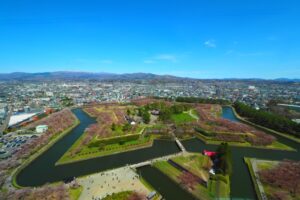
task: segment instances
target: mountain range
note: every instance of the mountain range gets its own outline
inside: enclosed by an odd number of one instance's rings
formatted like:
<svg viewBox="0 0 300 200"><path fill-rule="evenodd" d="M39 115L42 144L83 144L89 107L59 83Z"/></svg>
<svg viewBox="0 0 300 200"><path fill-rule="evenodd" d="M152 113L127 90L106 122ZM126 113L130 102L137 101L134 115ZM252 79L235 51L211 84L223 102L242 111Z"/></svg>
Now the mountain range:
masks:
<svg viewBox="0 0 300 200"><path fill-rule="evenodd" d="M52 72L30 73L21 72L5 73L0 73L0 80L4 81L15 80L25 81L50 80L106 80L150 80L165 79L170 80L185 79L183 78L174 76L166 75L159 75L148 73L130 73L122 74L106 73L102 72L100 73L82 72L62 71L58 71L56 72Z"/></svg>
<svg viewBox="0 0 300 200"><path fill-rule="evenodd" d="M100 72L101 73L84 72L62 71L55 72L50 72L30 73L22 72L4 73L0 73L0 81L42 81L65 80L123 80L125 81L136 80L143 81L141 80L173 81L196 80L198 80L193 78L181 77L169 75L160 75L149 73L129 73L119 74ZM270 81L283 82L300 82L300 79L277 78L279 79L273 79ZM248 78L248 79L227 78L218 80L237 80L258 81L263 81L267 79ZM216 80L215 78L210 80Z"/></svg>

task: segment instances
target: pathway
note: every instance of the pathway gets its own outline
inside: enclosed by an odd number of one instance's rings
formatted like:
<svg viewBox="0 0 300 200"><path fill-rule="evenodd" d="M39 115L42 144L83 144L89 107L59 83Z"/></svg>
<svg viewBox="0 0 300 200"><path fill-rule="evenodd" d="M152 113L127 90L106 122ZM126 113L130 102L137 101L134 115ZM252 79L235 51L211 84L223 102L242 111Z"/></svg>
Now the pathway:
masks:
<svg viewBox="0 0 300 200"><path fill-rule="evenodd" d="M182 152L186 152L186 149L185 148L177 137L175 137L175 140L177 145L180 149Z"/></svg>
<svg viewBox="0 0 300 200"><path fill-rule="evenodd" d="M147 161L135 164L129 165L131 169L132 168L133 169L141 167L148 165L150 165L158 161L166 161L174 157L184 155L188 152L181 152L179 153L172 154L170 155L164 156L157 158L152 159Z"/></svg>
<svg viewBox="0 0 300 200"><path fill-rule="evenodd" d="M256 184L257 183L261 198L263 199L261 200L267 200L267 197L264 191L264 189L259 177L258 172L257 165L257 161L254 157L254 159L250 159L250 160L254 174L256 180Z"/></svg>
<svg viewBox="0 0 300 200"><path fill-rule="evenodd" d="M199 117L192 112L194 110L190 109L192 110L188 110L190 111L188 112L190 116L197 120L197 123L199 121Z"/></svg>

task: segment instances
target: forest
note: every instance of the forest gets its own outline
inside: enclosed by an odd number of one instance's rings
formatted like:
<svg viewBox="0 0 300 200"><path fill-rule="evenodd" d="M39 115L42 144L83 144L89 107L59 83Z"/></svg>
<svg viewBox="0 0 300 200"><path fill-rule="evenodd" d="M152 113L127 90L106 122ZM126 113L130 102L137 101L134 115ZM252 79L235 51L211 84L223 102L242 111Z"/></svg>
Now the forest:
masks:
<svg viewBox="0 0 300 200"><path fill-rule="evenodd" d="M230 101L222 99L211 99L195 97L177 97L176 100L178 102L195 103L213 104L228 105L230 104Z"/></svg>
<svg viewBox="0 0 300 200"><path fill-rule="evenodd" d="M259 125L264 126L273 130L289 134L294 136L300 138L300 125L293 121L289 119L279 115L270 112L259 110L257 110L249 106L239 102L235 102L237 103L234 103L234 107L238 114L246 118L250 121Z"/></svg>

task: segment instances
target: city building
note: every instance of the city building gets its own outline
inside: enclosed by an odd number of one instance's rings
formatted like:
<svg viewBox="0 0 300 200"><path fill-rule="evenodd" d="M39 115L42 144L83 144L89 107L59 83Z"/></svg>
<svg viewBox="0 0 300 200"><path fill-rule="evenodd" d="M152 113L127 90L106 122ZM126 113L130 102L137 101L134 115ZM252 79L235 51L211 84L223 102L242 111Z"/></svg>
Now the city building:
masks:
<svg viewBox="0 0 300 200"><path fill-rule="evenodd" d="M47 131L48 130L48 126L46 125L39 125L37 126L36 127L36 132L39 133L43 133Z"/></svg>

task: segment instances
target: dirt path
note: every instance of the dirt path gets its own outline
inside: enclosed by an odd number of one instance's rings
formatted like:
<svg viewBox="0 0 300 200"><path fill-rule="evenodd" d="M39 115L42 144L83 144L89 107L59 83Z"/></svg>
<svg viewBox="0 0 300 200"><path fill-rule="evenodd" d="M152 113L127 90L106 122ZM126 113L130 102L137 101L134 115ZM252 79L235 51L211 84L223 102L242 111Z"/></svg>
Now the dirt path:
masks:
<svg viewBox="0 0 300 200"><path fill-rule="evenodd" d="M79 200L94 199L100 198L101 199L110 194L129 190L138 192L146 195L151 192L140 182L139 177L129 166L124 167L96 174L85 177L78 180L79 184L83 185L83 190L80 196Z"/></svg>

